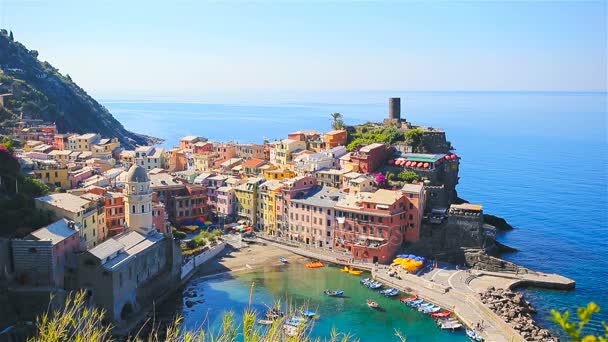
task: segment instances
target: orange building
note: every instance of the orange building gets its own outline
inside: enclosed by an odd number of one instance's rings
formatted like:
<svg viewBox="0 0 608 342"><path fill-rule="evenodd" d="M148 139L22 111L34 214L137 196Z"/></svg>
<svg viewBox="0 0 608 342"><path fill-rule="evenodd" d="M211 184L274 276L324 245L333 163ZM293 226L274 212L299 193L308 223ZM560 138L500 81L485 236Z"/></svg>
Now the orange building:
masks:
<svg viewBox="0 0 608 342"><path fill-rule="evenodd" d="M346 145L347 142L348 134L346 130L334 130L324 134L325 149L326 148L331 148L342 145Z"/></svg>
<svg viewBox="0 0 608 342"><path fill-rule="evenodd" d="M188 162L188 158L185 152L181 149L176 148L169 151L169 171L183 171L187 169Z"/></svg>

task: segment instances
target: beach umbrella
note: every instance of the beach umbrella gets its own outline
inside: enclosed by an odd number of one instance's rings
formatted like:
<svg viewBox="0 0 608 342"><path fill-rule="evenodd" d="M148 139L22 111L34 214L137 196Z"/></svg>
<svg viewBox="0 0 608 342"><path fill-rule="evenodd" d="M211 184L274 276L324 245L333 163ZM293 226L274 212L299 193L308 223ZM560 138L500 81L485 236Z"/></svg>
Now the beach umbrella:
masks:
<svg viewBox="0 0 608 342"><path fill-rule="evenodd" d="M423 165L424 168L429 168L430 164L427 162L426 161Z"/></svg>

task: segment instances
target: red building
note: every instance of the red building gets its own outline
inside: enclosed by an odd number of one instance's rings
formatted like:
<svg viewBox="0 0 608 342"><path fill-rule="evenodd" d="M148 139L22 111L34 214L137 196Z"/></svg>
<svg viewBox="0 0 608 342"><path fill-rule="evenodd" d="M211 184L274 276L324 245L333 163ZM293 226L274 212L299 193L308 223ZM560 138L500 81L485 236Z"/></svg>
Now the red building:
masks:
<svg viewBox="0 0 608 342"><path fill-rule="evenodd" d="M68 139L70 135L71 134L55 134L53 139L53 143L52 145L55 149L60 150L64 150L68 149Z"/></svg>
<svg viewBox="0 0 608 342"><path fill-rule="evenodd" d="M168 223L168 216L166 212L165 205L160 201L156 192L152 193L152 205L153 225L160 233L164 234L168 234L170 229L170 225Z"/></svg>
<svg viewBox="0 0 608 342"><path fill-rule="evenodd" d="M199 141L193 145L193 153L196 154L200 154L209 152L213 152L213 144L209 142L205 142Z"/></svg>
<svg viewBox="0 0 608 342"><path fill-rule="evenodd" d="M324 134L323 138L325 143L325 148L329 149L337 146L346 145L347 141L348 134L346 130L334 130Z"/></svg>
<svg viewBox="0 0 608 342"><path fill-rule="evenodd" d="M389 154L389 150L384 144L380 143L374 143L361 148L358 152L351 153L351 162L358 166L358 172L367 173L374 172L380 168L384 163Z"/></svg>
<svg viewBox="0 0 608 342"><path fill-rule="evenodd" d="M418 239L417 232L420 227L410 227L409 211L410 201L404 192L381 189L373 193L367 192L361 192L357 194L349 194L339 201L335 206L337 223L334 233L334 249L349 251L355 259L369 262L390 263L401 247L405 240L414 241ZM407 230L412 229L412 234Z"/></svg>
<svg viewBox="0 0 608 342"><path fill-rule="evenodd" d="M108 237L114 236L123 233L125 229L124 197L122 193L111 192L99 187L92 187L86 191L88 192L103 196L105 203L105 217L106 227L108 230Z"/></svg>
<svg viewBox="0 0 608 342"><path fill-rule="evenodd" d="M179 179L167 173L150 174L151 187L153 191L157 193L158 200L164 204L168 218L174 225L191 224L192 221L197 219L202 220L207 220L208 214L207 187L200 185L188 184L185 180Z"/></svg>

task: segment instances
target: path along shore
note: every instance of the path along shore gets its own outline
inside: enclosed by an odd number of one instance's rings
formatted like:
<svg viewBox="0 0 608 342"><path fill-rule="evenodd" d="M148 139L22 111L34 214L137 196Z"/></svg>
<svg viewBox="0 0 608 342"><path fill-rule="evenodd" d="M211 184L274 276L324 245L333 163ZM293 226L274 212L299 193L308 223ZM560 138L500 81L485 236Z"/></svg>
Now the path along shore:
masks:
<svg viewBox="0 0 608 342"><path fill-rule="evenodd" d="M420 276L407 273L403 270L399 271L399 278L389 276L389 267L385 265L377 265L353 261L345 254L324 249L316 248L303 248L287 241L279 241L263 234L260 238L264 244L305 257L343 265L347 265L360 269L370 271L373 277L389 285L407 293L413 293L426 300L453 312L466 326L473 327L483 322L483 328L482 334L486 341L500 342L525 341L523 337L502 319L481 302L477 295L490 285L499 288L511 288L523 284L527 284L553 288L570 288L574 287L574 281L556 274L545 274L536 272L529 274L506 274L495 272L448 270L437 269Z"/></svg>

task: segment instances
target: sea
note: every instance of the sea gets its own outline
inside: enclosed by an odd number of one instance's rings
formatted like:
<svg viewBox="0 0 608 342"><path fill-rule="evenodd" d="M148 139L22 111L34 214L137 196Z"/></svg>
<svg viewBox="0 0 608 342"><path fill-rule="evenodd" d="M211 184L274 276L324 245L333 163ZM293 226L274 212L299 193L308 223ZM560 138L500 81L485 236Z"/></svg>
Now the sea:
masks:
<svg viewBox="0 0 608 342"><path fill-rule="evenodd" d="M535 316L541 325L555 331L560 330L549 319L551 310L570 311L575 317L576 309L590 302L598 303L602 309L588 326L587 332L603 332L601 321L608 321L608 182L607 93L567 92L423 92L389 91L384 92L324 92L254 96L245 99L229 98L215 101L209 98L178 100L165 98L106 100L101 101L127 129L165 139L164 147L176 146L181 136L197 135L218 141L256 142L284 138L290 132L303 129L330 130L330 113L340 112L347 124L381 121L388 115L388 97L401 97L402 117L412 123L444 129L461 160L459 196L473 203L482 204L485 212L504 217L515 229L499 235L497 239L519 251L504 255L505 259L539 271L562 274L577 281L574 291L554 291L529 288L522 290L540 313ZM205 316L212 312L217 316L222 308L241 310L239 304L248 294L248 277L258 277L261 285L272 280L272 286L258 288L265 296L280 295L283 281L281 277L285 270L268 270L268 272L226 279L192 280L192 286L199 286L210 293L197 311L179 306L189 323L216 319ZM370 323L364 324L350 317L335 320L337 330L352 331L363 340L395 340L393 329L384 329L377 335L366 335L375 326L387 325L387 320L403 320L396 312L386 316L370 315L364 310L362 314ZM454 335L444 336L425 321L408 328L409 334L429 334L430 338L414 338L407 341L451 341L460 338ZM216 288L243 294L236 302L230 294L218 304L209 306ZM327 327L320 323L319 331L326 332ZM304 291L299 298L304 299L310 292Z"/></svg>

